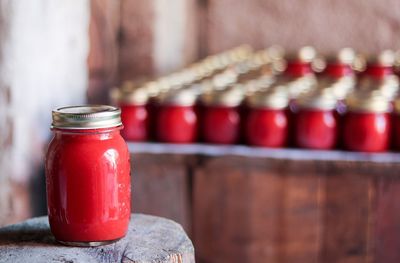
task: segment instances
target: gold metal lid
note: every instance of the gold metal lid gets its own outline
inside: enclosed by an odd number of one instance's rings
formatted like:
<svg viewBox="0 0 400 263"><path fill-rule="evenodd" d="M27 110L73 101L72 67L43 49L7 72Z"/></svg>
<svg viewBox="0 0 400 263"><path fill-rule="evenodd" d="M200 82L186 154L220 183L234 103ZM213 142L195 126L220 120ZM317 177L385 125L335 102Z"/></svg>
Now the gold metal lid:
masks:
<svg viewBox="0 0 400 263"><path fill-rule="evenodd" d="M286 55L285 56L286 59L290 61L296 61L308 63L312 62L316 56L317 53L316 52L315 48L311 46L304 46L295 52L291 52Z"/></svg>
<svg viewBox="0 0 400 263"><path fill-rule="evenodd" d="M350 111L363 112L369 112L378 113L385 112L389 111L390 107L390 103L382 94L379 90L371 91L370 92L366 91L362 91L358 90L349 95L346 101L347 106Z"/></svg>
<svg viewBox="0 0 400 263"><path fill-rule="evenodd" d="M359 85L359 90L370 92L375 90L379 90L383 96L390 100L394 99L396 96L399 90L399 78L395 75L390 75L379 79L375 78L365 77L360 80Z"/></svg>
<svg viewBox="0 0 400 263"><path fill-rule="evenodd" d="M354 88L356 83L356 79L355 76L343 76L338 79L334 78L327 77L323 77L318 79L318 89L322 89L329 88L331 89L334 95L337 100L343 100Z"/></svg>
<svg viewBox="0 0 400 263"><path fill-rule="evenodd" d="M310 109L315 109L330 110L335 109L337 103L337 99L335 97L332 89L330 88L324 88L320 89L316 89L309 92L302 94L297 100L298 107Z"/></svg>
<svg viewBox="0 0 400 263"><path fill-rule="evenodd" d="M140 87L135 89L126 91L122 90L120 91L118 99L118 103L121 104L141 105L143 105L147 103L149 98L148 90L144 87Z"/></svg>
<svg viewBox="0 0 400 263"><path fill-rule="evenodd" d="M277 81L280 83L285 83L285 87L286 86L289 93L289 97L293 99L297 98L300 94L307 92L316 88L317 84L317 80L314 74L310 74L312 75L308 75L296 78L288 78L284 77L280 80Z"/></svg>
<svg viewBox="0 0 400 263"><path fill-rule="evenodd" d="M242 101L244 96L244 90L236 87L228 87L228 88L221 90L214 90L207 92L203 93L200 97L201 102L205 105L210 106L219 106L234 107L240 105Z"/></svg>
<svg viewBox="0 0 400 263"><path fill-rule="evenodd" d="M289 98L285 87L283 86L274 86L276 87L263 91L256 92L249 96L246 101L249 106L255 108L281 109L285 108L288 106L289 102Z"/></svg>
<svg viewBox="0 0 400 263"><path fill-rule="evenodd" d="M394 109L397 114L400 114L400 97L397 97L394 101Z"/></svg>
<svg viewBox="0 0 400 263"><path fill-rule="evenodd" d="M71 106L58 108L52 111L52 117L53 121L51 127L57 129L70 129L72 130L77 129L81 130L90 129L95 129L116 127L122 125L121 118L120 119L121 110L116 107L105 105L83 105L81 106Z"/></svg>
<svg viewBox="0 0 400 263"><path fill-rule="evenodd" d="M185 106L191 106L195 104L197 97L193 90L189 89L179 89L175 90L171 90L161 94L157 97L159 103L164 105Z"/></svg>
<svg viewBox="0 0 400 263"><path fill-rule="evenodd" d="M373 55L368 57L367 60L368 64L373 65L383 66L390 67L394 65L395 61L395 52L392 50L385 50L383 51L377 55Z"/></svg>
<svg viewBox="0 0 400 263"><path fill-rule="evenodd" d="M348 48L343 48L338 51L335 55L327 56L326 59L328 63L337 63L351 65L353 64L356 57L356 55L355 51L351 48L346 47Z"/></svg>

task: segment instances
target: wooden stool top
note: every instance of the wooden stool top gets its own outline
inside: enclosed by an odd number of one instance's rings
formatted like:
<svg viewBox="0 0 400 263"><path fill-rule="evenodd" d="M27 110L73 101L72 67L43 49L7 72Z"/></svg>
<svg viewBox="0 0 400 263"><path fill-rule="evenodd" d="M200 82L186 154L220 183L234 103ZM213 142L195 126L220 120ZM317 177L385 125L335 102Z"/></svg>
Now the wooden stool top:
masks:
<svg viewBox="0 0 400 263"><path fill-rule="evenodd" d="M113 244L96 247L69 247L58 244L55 240L50 231L47 217L40 217L30 219L21 223L0 228L0 262L74 262L160 262L190 263L195 262L193 245L180 225L170 220L158 217L139 214L132 214L130 225L126 237Z"/></svg>

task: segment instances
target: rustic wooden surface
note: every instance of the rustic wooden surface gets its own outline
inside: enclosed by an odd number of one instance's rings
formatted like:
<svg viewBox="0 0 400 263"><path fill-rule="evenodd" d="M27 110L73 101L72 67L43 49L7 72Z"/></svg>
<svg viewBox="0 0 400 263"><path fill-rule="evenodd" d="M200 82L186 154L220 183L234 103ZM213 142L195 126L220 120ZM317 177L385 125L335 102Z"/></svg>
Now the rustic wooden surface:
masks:
<svg viewBox="0 0 400 263"><path fill-rule="evenodd" d="M144 262L155 262L186 263L194 262L194 250L191 242L180 225L170 220L157 217L138 214L132 214L132 216L127 236L115 243L108 245L90 248L74 247L68 247L60 245L55 241L50 231L47 217L42 217L30 219L22 223L0 228L0 262L63 262L67 263L78 262Z"/></svg>
<svg viewBox="0 0 400 263"><path fill-rule="evenodd" d="M400 196L400 153L370 154L336 151L311 151L295 149L265 149L242 146L182 145L148 143L129 143L129 148L132 154L133 162L136 155L141 175L141 185L158 183L156 196L160 199L164 188L170 204L159 211L166 215L186 211L178 204L183 201L173 192L186 188L189 193L187 202L191 215L189 223L192 228L191 236L196 248L197 262L275 262L279 263L294 262L314 262L389 263L400 262L400 209L398 200ZM141 194L132 203L140 202L140 206L150 211L158 198ZM179 171L181 180L174 179L174 185L168 184L168 180L154 179L158 176L169 178L174 177L168 173ZM141 156L145 156L146 161L142 162ZM157 215L157 208L151 212Z"/></svg>
<svg viewBox="0 0 400 263"><path fill-rule="evenodd" d="M139 153L131 154L132 180L132 208L134 212L160 216L168 218L180 223L190 237L192 228L191 223L191 190L188 172L190 168L188 166L189 158L181 155L165 154L157 155L157 159L153 154Z"/></svg>

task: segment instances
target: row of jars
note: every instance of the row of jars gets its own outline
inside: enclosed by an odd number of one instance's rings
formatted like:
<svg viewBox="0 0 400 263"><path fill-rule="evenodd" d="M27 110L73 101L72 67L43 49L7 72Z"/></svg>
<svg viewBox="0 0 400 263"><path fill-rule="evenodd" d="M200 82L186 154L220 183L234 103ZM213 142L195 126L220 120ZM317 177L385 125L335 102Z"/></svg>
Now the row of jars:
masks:
<svg viewBox="0 0 400 263"><path fill-rule="evenodd" d="M386 50L376 56L368 57L363 68L352 49L343 49L335 55L324 59L324 65L318 74L314 71L318 66L315 49L305 47L294 53L284 54L281 49L275 47L254 53L247 47L241 47L216 56L210 57L184 70L153 82L137 85L127 83L113 93L113 99L122 108L122 120L125 127L122 134L129 141L143 141L152 140L171 143L192 143L197 141L216 144L228 144L245 143L251 145L265 147L281 147L294 146L311 149L333 149L338 147L356 151L381 152L390 149L391 145L400 150L400 130L400 100L396 100L398 85L398 79L394 72L394 53Z"/></svg>

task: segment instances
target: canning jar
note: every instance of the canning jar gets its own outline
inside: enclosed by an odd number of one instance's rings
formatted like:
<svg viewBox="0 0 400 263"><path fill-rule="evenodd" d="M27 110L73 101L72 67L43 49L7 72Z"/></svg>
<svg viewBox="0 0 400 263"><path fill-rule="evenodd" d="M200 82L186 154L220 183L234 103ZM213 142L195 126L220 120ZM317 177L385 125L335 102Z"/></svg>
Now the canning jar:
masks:
<svg viewBox="0 0 400 263"><path fill-rule="evenodd" d="M121 90L118 100L118 104L121 109L121 117L124 128L121 133L124 138L129 141L144 141L148 140L149 136L149 107L147 103L149 98L147 90L143 87L139 87L131 90Z"/></svg>
<svg viewBox="0 0 400 263"><path fill-rule="evenodd" d="M287 143L288 131L288 122L287 109L289 101L285 88L281 86L277 86L272 89L262 92L257 92L251 95L248 99L248 110L245 119L245 136L246 142L250 145L265 147L285 147Z"/></svg>
<svg viewBox="0 0 400 263"><path fill-rule="evenodd" d="M46 157L46 184L49 221L52 232L57 240L65 245L86 246L95 246L109 243L124 237L127 231L130 217L130 203L131 195L129 154L126 143L120 134L122 127L120 116L120 109L110 106L101 106L77 106L58 108L52 112L52 129L54 136L49 145Z"/></svg>
<svg viewBox="0 0 400 263"><path fill-rule="evenodd" d="M160 142L173 143L191 143L197 141L197 135L198 119L195 108L196 98L195 94L190 89L181 89L179 90L172 90L163 94L159 97L157 113L156 128L156 137Z"/></svg>
<svg viewBox="0 0 400 263"><path fill-rule="evenodd" d="M345 148L352 151L373 152L383 152L389 149L391 124L389 113L390 105L386 98L377 92L358 92L349 97L346 102L347 102L348 112L344 115L343 132L343 139Z"/></svg>
<svg viewBox="0 0 400 263"><path fill-rule="evenodd" d="M239 89L234 87L221 90L214 90L201 96L201 136L204 142L215 144L234 144L238 142L241 136L240 132L241 130L241 116L239 107L243 98L243 92Z"/></svg>
<svg viewBox="0 0 400 263"><path fill-rule="evenodd" d="M325 88L305 94L296 101L299 108L295 118L295 142L298 147L312 149L331 149L336 147L338 136L338 118L336 110L336 100L331 89Z"/></svg>

